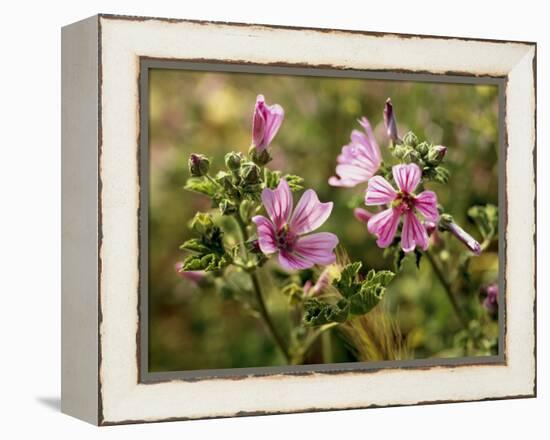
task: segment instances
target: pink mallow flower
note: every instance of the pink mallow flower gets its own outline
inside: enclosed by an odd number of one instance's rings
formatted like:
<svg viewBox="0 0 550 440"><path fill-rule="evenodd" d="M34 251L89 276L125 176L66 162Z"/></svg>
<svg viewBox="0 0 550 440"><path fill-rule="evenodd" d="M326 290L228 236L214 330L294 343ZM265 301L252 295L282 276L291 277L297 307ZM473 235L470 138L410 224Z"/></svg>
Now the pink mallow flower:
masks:
<svg viewBox="0 0 550 440"><path fill-rule="evenodd" d="M277 133L284 119L284 110L279 104L267 105L263 95L258 95L255 106L253 118L252 135L252 146L254 147L260 152L267 148Z"/></svg>
<svg viewBox="0 0 550 440"><path fill-rule="evenodd" d="M277 188L273 190L266 188L262 191L261 198L269 218L259 215L252 218L257 227L258 243L261 251L267 256L278 252L279 264L289 270L309 268L316 264L327 265L335 262L334 248L338 245L338 239L335 234L323 232L305 235L320 227L329 217L333 207L333 202L321 203L313 189L306 190L293 211L293 198L286 180L281 179Z"/></svg>
<svg viewBox="0 0 550 440"><path fill-rule="evenodd" d="M351 134L351 142L342 147L341 154L337 157L336 176L330 177L329 184L338 187L353 187L361 183L367 182L379 169L381 162L381 154L368 119L364 117L357 122L364 128L365 133L358 130L353 130Z"/></svg>
<svg viewBox="0 0 550 440"><path fill-rule="evenodd" d="M399 189L396 191L388 181L380 176L376 176L369 180L365 201L366 206L381 205L389 205L389 208L371 217L368 222L368 231L377 236L377 245L382 248L388 247L392 242L397 231L401 218L403 218L403 226L401 236L401 246L404 252L412 252L417 245L425 251L428 247L428 235L426 229L417 216L420 212L425 220L431 222L437 222L439 215L437 208L437 198L435 193L431 191L424 191L417 195L413 193L421 181L421 170L415 163L394 166L392 170L394 179Z"/></svg>

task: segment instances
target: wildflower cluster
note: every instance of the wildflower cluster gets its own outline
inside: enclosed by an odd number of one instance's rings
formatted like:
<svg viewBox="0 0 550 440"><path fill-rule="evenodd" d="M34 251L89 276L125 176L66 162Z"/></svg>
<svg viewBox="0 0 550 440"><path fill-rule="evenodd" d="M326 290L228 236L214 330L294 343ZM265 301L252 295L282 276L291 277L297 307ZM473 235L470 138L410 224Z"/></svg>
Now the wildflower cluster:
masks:
<svg viewBox="0 0 550 440"><path fill-rule="evenodd" d="M227 298L236 299L249 311L264 322L274 342L288 363L303 363L316 339L325 331L340 324L346 333L357 334L371 325L362 320L381 300L395 274L389 270L363 270L362 262L348 262L345 250L339 247L339 237L333 232L321 231L333 210L333 201L321 201L313 188L303 191L305 184L301 177L268 168L272 158L271 145L286 115L279 104L268 105L262 95L258 95L252 118L251 144L247 152L233 151L226 154L221 168L213 172L216 160L199 153L191 154L188 161L189 175L184 189L201 194L211 200L211 210L197 213L189 225L196 236L182 244L181 249L188 253L185 260L176 264L176 270L180 276L201 285L214 285ZM389 98L382 113L389 147L382 153L368 119L363 117L358 120L361 130L352 130L349 143L343 146L338 157L335 173L328 181L331 186L343 188L361 187L364 191L361 206L355 206L354 215L376 239L376 245L394 258L394 272L400 271L406 255L415 255L417 265L425 254L447 292L459 320L464 326L465 345L478 344L483 335L474 338L468 315L454 297L468 280L468 265L471 258L490 246L498 231L498 212L495 206L473 207L467 212L484 240L480 243L455 222L438 200L437 186L447 184L451 175L443 164L447 154L447 147L421 140L411 131L400 137L393 106ZM261 272L263 277L270 276L275 291L288 297L290 332L281 332L267 307L259 272L265 266L270 269ZM443 259L442 234L450 234L463 244L465 250L456 259L457 275L452 279L447 277L444 265L449 261L448 252ZM487 289L483 304L493 316L498 302L498 286ZM378 319L393 334L398 334L392 320L381 313ZM399 343L394 350L388 349L397 359L405 350ZM375 343L371 340L362 350L371 353Z"/></svg>
<svg viewBox="0 0 550 440"><path fill-rule="evenodd" d="M288 361L297 362L304 358L311 343L321 332L312 333L306 328L344 321L352 316L365 314L379 302L393 274L389 271L377 272L371 270L363 279L359 274L360 263L344 266L338 265L335 250L339 243L337 235L328 231L318 232L332 213L333 202L321 202L313 189L306 189L295 204L293 193L303 190L303 178L267 168L272 159L270 146L281 126L284 118L284 109L278 104L268 105L263 96L259 94L253 112L251 145L247 153L236 151L226 153L223 168L213 173L214 160L200 153L191 154L188 161L189 175L184 189L204 195L211 200L212 210L197 213L189 225L196 236L182 244L180 248L188 253L186 259L176 265L177 274L199 284L214 279L220 291L227 293L233 291L230 280L240 276L250 277L238 293L240 301L264 321L274 340ZM275 257L281 271L277 269L281 284L281 292L288 295L295 310L292 314L302 316L287 341L274 324L263 298L262 285L257 272L271 257ZM337 301L320 302L328 290ZM326 267L325 271L315 280L315 267ZM296 271L302 271L299 283L296 283ZM329 269L335 276L327 276Z"/></svg>

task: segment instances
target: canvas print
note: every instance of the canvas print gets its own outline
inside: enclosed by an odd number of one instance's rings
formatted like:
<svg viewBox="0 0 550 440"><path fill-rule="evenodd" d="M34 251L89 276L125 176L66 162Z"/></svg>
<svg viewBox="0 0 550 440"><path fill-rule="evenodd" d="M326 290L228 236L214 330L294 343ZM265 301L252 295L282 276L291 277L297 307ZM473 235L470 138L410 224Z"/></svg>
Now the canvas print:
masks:
<svg viewBox="0 0 550 440"><path fill-rule="evenodd" d="M499 242L499 91L497 85L259 73L244 73L161 68L149 70L147 103L148 147L148 286L148 368L151 373L238 368L482 357L500 354L499 339L499 281L501 249Z"/></svg>

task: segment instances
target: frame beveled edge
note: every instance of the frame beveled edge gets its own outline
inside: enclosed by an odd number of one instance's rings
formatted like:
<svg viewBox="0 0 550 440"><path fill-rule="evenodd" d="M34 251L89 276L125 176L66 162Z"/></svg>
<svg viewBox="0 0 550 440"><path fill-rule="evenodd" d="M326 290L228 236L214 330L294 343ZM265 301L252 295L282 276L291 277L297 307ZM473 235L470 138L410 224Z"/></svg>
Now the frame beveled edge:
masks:
<svg viewBox="0 0 550 440"><path fill-rule="evenodd" d="M413 404L420 405L437 403L460 402L478 400L482 401L515 398L536 397L536 391L536 217L535 215L534 236L535 259L534 272L534 338L535 344L534 349L535 367L534 386L532 394L513 395L501 397L477 399L424 401ZM138 21L157 20L169 22L197 22L193 20L158 19L145 17L114 16L102 13L98 18L99 36L100 81L98 92L98 101L99 109L101 113L101 77L102 73L101 62L101 18ZM357 33L376 36L393 35L405 38L417 37L423 39L436 38L467 41L510 43L510 41L450 37L380 33L357 31L334 30L336 32L340 32L352 34ZM276 414L298 412L327 411L331 410L378 407L379 405L364 406L344 408L312 408L293 411L275 411L271 412L259 411L244 411L228 416L198 417L201 418L212 418L255 415ZM519 43L535 47L535 52L533 57L534 113L535 118L533 155L535 191L534 196L535 209L536 211L536 43L526 42L517 42ZM101 393L101 380L99 376L99 398L100 402L99 411L99 425L148 422L178 420L187 420L194 419L197 417L170 417L159 420L129 420L112 422L105 420L101 405L102 398ZM329 32L333 30L323 29L263 25L261 26L277 29L310 30L317 30L321 32ZM256 25L200 21L199 24L219 24L241 26L258 26ZM98 209L99 219L98 236L100 240L99 249L101 245L101 201ZM101 115L99 121L99 160L101 160ZM101 298L99 298L99 311L98 322L101 326ZM99 330L100 345L99 350L99 362L101 365L101 334ZM468 75L467 72L451 72L458 75ZM98 259L100 274L101 270L101 254ZM404 406L408 404L381 405L383 406ZM99 175L99 190L101 195L101 175Z"/></svg>

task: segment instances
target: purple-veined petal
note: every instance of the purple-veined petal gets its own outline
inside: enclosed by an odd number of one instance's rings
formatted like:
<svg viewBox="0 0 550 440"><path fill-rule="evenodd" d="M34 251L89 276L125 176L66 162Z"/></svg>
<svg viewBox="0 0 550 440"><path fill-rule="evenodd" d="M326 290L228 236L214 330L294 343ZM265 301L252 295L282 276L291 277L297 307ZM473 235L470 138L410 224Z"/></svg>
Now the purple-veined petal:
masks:
<svg viewBox="0 0 550 440"><path fill-rule="evenodd" d="M425 227L420 222L412 210L408 210L404 215L402 233L401 242L401 246L404 252L410 252L414 250L417 245L425 251L428 247L428 235Z"/></svg>
<svg viewBox="0 0 550 440"><path fill-rule="evenodd" d="M305 234L314 230L321 226L329 217L333 207L333 203L331 202L321 203L315 191L311 189L307 189L304 193L296 206L289 223L289 227L292 232L297 235Z"/></svg>
<svg viewBox="0 0 550 440"><path fill-rule="evenodd" d="M314 264L313 262L301 256L291 252L281 250L278 257L280 265L284 268L288 270L301 270L311 268Z"/></svg>
<svg viewBox="0 0 550 440"><path fill-rule="evenodd" d="M359 221L363 223L367 224L370 219L374 214L364 209L360 208L355 208L353 212L354 212L354 217Z"/></svg>
<svg viewBox="0 0 550 440"><path fill-rule="evenodd" d="M252 137L252 142L255 147L260 151L264 149L268 145L264 141L264 137L266 121L265 119L264 112L265 104L263 95L258 95L255 106L253 118Z"/></svg>
<svg viewBox="0 0 550 440"><path fill-rule="evenodd" d="M278 250L277 246L276 233L273 223L268 219L263 216L259 215L252 218L252 221L256 224L257 228L258 242L260 249L265 255L269 255L276 252Z"/></svg>
<svg viewBox="0 0 550 440"><path fill-rule="evenodd" d="M329 186L330 185L336 187L346 187L348 188L356 186L359 182L358 182L354 180L347 179L343 179L337 176L333 176L328 179Z"/></svg>
<svg viewBox="0 0 550 440"><path fill-rule="evenodd" d="M432 191L424 191L417 195L414 201L415 207L424 217L427 220L433 222L437 222L439 217L439 213L437 207L437 198L436 194Z"/></svg>
<svg viewBox="0 0 550 440"><path fill-rule="evenodd" d="M287 223L291 213L293 204L293 201L289 186L285 179L281 179L277 187L274 191L266 187L261 193L262 202L267 212L277 231L281 229Z"/></svg>
<svg viewBox="0 0 550 440"><path fill-rule="evenodd" d="M381 159L381 154L380 149L373 132L371 125L369 121L366 117L362 117L362 118L358 120L359 123L364 129L368 139L370 148L370 152L373 158L375 158L379 166Z"/></svg>
<svg viewBox="0 0 550 440"><path fill-rule="evenodd" d="M369 180L367 189L365 197L365 204L368 206L372 206L389 204L395 200L397 196L396 192L389 182L382 176L375 176Z"/></svg>
<svg viewBox="0 0 550 440"><path fill-rule="evenodd" d="M394 179L400 190L409 193L413 193L420 181L422 173L419 167L413 163L408 164L395 165L392 169Z"/></svg>
<svg viewBox="0 0 550 440"><path fill-rule="evenodd" d="M324 265L332 264L336 261L336 257L334 253L334 249L338 244L339 240L335 234L327 232L322 232L300 237L293 246L293 251L303 257L317 264Z"/></svg>
<svg viewBox="0 0 550 440"><path fill-rule="evenodd" d="M267 147L269 145L277 133L279 129L282 124L284 117L284 111L282 107L278 104L274 104L268 107L267 118L265 128L264 141Z"/></svg>
<svg viewBox="0 0 550 440"><path fill-rule="evenodd" d="M368 223L368 231L377 236L377 245L382 248L388 247L392 242L396 233L399 223L401 214L399 210L394 208L390 208L372 216Z"/></svg>

